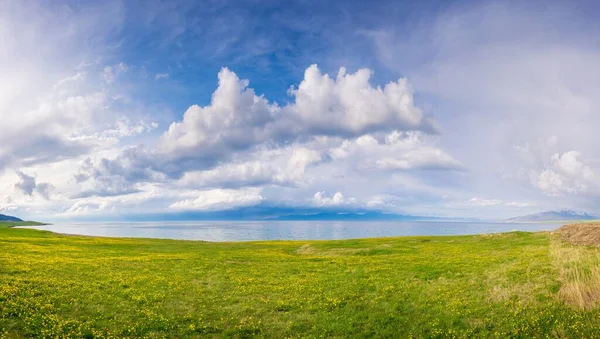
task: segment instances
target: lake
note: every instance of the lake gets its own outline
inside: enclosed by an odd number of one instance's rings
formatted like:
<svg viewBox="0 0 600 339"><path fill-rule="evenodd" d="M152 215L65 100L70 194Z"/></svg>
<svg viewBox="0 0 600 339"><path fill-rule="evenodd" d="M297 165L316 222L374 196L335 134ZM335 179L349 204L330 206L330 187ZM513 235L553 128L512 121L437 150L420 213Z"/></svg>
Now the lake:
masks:
<svg viewBox="0 0 600 339"><path fill-rule="evenodd" d="M66 234L95 236L153 238L214 241L288 240L323 240L422 235L462 235L507 232L518 230L531 232L540 231L550 231L560 227L562 223L522 223L458 222L427 222L365 221L221 221L209 222L138 222L104 223L71 223L26 227Z"/></svg>

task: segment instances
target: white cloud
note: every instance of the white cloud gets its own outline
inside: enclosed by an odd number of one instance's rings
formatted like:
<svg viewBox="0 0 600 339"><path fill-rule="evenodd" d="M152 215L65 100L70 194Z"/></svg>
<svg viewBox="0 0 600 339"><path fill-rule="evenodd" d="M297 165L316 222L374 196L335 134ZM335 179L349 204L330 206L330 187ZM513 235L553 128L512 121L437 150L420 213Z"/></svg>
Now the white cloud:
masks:
<svg viewBox="0 0 600 339"><path fill-rule="evenodd" d="M152 185L142 185L138 191L130 194L122 195L98 195L81 197L76 199L72 199L68 198L61 202L61 207L60 212L56 213L56 217L65 218L99 216L112 215L126 213L134 214L139 213L151 213L156 212L156 206L162 206L173 198L181 196L182 192L172 192L166 189L160 189L156 186Z"/></svg>
<svg viewBox="0 0 600 339"><path fill-rule="evenodd" d="M219 73L219 86L212 96L211 105L204 107L193 105L185 112L182 121L171 124L161 139L159 145L159 151L172 157L186 157L195 156L212 164L219 158L234 151L247 149L266 140L269 136L269 126L274 122L274 116L279 109L277 105L270 104L264 97L255 96L254 90L247 87L248 81L239 79L236 74L224 67Z"/></svg>
<svg viewBox="0 0 600 339"><path fill-rule="evenodd" d="M506 202L505 205L511 207L520 207L518 208L524 207L528 207L533 206L533 204L525 202L518 202L513 201L509 202Z"/></svg>
<svg viewBox="0 0 600 339"><path fill-rule="evenodd" d="M498 199L482 199L475 197L469 200L466 204L468 205L477 206L490 206L499 205L503 203L503 201Z"/></svg>
<svg viewBox="0 0 600 339"><path fill-rule="evenodd" d="M118 139L123 137L127 137L136 135L156 129L159 125L155 122L151 122L139 121L137 123L133 123L127 118L120 118L115 123L114 127L107 129L99 133L99 137L110 138L114 138Z"/></svg>
<svg viewBox="0 0 600 339"><path fill-rule="evenodd" d="M4 211L8 212L16 210L19 208L18 205L15 204L13 200L10 196L4 195L5 196L0 196L0 211Z"/></svg>
<svg viewBox="0 0 600 339"><path fill-rule="evenodd" d="M233 152L246 150L267 142L276 144L295 140L300 137L326 135L345 137L359 137L370 132L402 130L421 130L432 133L435 129L431 121L423 117L422 112L413 105L412 93L405 79L387 84L384 88L372 87L369 82L371 70L363 69L348 75L342 67L336 79L332 79L326 74L322 74L315 64L306 69L304 78L298 87L289 91L296 101L283 107L271 103L262 96L257 96L247 80L240 80L235 73L224 67L219 73L219 84L212 96L211 104L204 107L193 105L184 113L183 121L173 123L162 137L159 146L159 151L169 157L196 157L200 163L210 166Z"/></svg>
<svg viewBox="0 0 600 339"><path fill-rule="evenodd" d="M326 196L326 192L322 191L321 191L314 194L313 200L317 205L322 206L329 206L340 205L346 202L345 201L343 194L340 192L336 192L333 196L329 197Z"/></svg>
<svg viewBox="0 0 600 339"><path fill-rule="evenodd" d="M450 202L449 205L452 206L482 207L489 207L500 206L520 208L533 206L533 204L527 202L511 201L505 201L498 199L487 199L476 197L474 197L466 201Z"/></svg>
<svg viewBox="0 0 600 339"><path fill-rule="evenodd" d="M127 71L128 67L125 63L121 62L120 63L110 66L111 65L107 66L104 67L103 76L105 81L110 84L110 83L114 82L119 75Z"/></svg>
<svg viewBox="0 0 600 339"><path fill-rule="evenodd" d="M407 152L399 157L393 158L390 157L377 160L376 165L383 169L395 169L404 170L420 168L423 169L462 169L463 165L449 155L439 149L424 147Z"/></svg>
<svg viewBox="0 0 600 339"><path fill-rule="evenodd" d="M319 162L322 158L320 152L303 147L289 147L275 150L262 150L249 155L252 160L221 165L213 169L209 170L187 172L178 182L179 187L229 187L260 186L270 184L288 186L294 186L299 184L303 181L307 167Z"/></svg>
<svg viewBox="0 0 600 339"><path fill-rule="evenodd" d="M156 80L165 79L169 77L169 74L167 73L157 73L154 78Z"/></svg>
<svg viewBox="0 0 600 339"><path fill-rule="evenodd" d="M20 171L17 171L17 174L21 180L15 184L15 188L19 189L23 193L29 196L33 196L34 192L38 194L43 198L47 200L50 198L51 191L55 188L51 184L47 183L36 183L36 177L28 175Z"/></svg>
<svg viewBox="0 0 600 339"><path fill-rule="evenodd" d="M345 136L360 136L373 131L408 130L422 130L433 133L436 129L431 121L424 118L422 112L413 105L413 93L406 79L400 79L396 82L390 82L383 87L372 87L369 81L372 75L372 71L368 69L361 69L352 74L347 74L345 69L341 67L335 80L326 74L322 74L317 65L312 65L305 70L304 78L298 87L290 89L290 94L295 98L295 102L289 108L292 112L291 120L299 120L303 127L313 134L338 135Z"/></svg>
<svg viewBox="0 0 600 339"><path fill-rule="evenodd" d="M444 130L438 146L460 160L469 169L463 180L453 186L454 194L462 196L501 196L507 201L525 199L533 204L551 209L568 205L597 211L598 185L592 174L597 175L600 153L597 148L600 101L596 93L600 87L598 62L600 55L598 46L589 44L589 37L598 35L598 26L580 13L594 9L581 3L553 2L543 8L502 1L489 1L476 4L457 3L435 13L410 31L384 20L379 28L365 33L373 43L379 60L393 72L405 74L423 101L431 103L437 121ZM585 156L550 160L556 152L559 158L575 149ZM573 170L569 171L557 162L571 162ZM513 148L514 144L522 145L520 149ZM515 158L515 150L521 154Z"/></svg>
<svg viewBox="0 0 600 339"><path fill-rule="evenodd" d="M8 200L0 203L0 208L9 209L20 216L39 215L46 219L87 204L90 211L92 206L103 206L101 195L119 192L119 181L78 183L74 179L80 164L88 157L115 155L115 149L120 151L124 137L137 141L143 138L142 134L158 127L149 116L151 112L137 102L115 99L117 94L127 96L132 87L119 84L115 79L129 68L124 62L106 68L99 62L115 51L110 37L119 32L123 18L123 3L114 1L76 6L59 4L10 1L0 3L0 37L4 47L0 55L0 66L7 71L0 78L0 128L0 189ZM110 184L101 189L94 185ZM129 185L125 188L136 188L140 185ZM84 198L90 194L99 194L92 197Z"/></svg>
<svg viewBox="0 0 600 339"><path fill-rule="evenodd" d="M66 86L74 84L79 83L85 80L85 77L86 73L84 72L77 72L76 74L69 76L59 80L54 86L54 89L56 89L63 86Z"/></svg>
<svg viewBox="0 0 600 339"><path fill-rule="evenodd" d="M424 128L430 125L412 105L412 93L398 83L390 84L383 90L368 85L369 72L362 70L353 75L346 75L343 70L335 81L320 73L315 66L311 66L298 89L293 91L299 101L281 107L256 94L248 85L248 81L239 79L236 74L225 68L218 73L219 83L209 105L202 107L194 105L185 112L182 121L172 123L160 138L156 149L133 147L114 159L105 161L104 177L127 178L125 182L133 181L121 187L131 187L134 182L153 180L160 177L179 179L177 185L201 187L235 187L267 185L271 184L294 186L316 178L315 173L305 180L307 166L324 161L348 159L340 162L339 166L360 167L367 164L375 169L460 169L462 164L435 146L422 131L398 131L398 128ZM341 122L334 122L341 114L350 117L359 115L357 108L349 104L350 96L369 93L371 100L383 100L381 107L393 105L380 115L376 123L367 119L360 128L355 124L349 129ZM319 130L309 121L308 106L301 101L311 100L312 86L324 86L324 90L331 90L338 107L324 107L321 113L333 116L327 126L340 125L329 131ZM374 134L364 134L355 139L353 133L360 133L372 129ZM322 80L323 84L314 84L316 74ZM118 191L128 194L132 191L128 189ZM323 158L327 152L332 158ZM340 133L336 137L327 133Z"/></svg>
<svg viewBox="0 0 600 339"><path fill-rule="evenodd" d="M420 132L402 132L394 131L384 136L386 137L381 141L370 135L364 135L352 141L347 139L337 147L331 149L330 153L333 159L347 159L359 167L373 167L383 170L415 170L424 169L447 170L464 170L462 163L440 149L434 146L434 142Z"/></svg>
<svg viewBox="0 0 600 339"><path fill-rule="evenodd" d="M211 170L187 172L177 183L182 187L189 187L200 186L217 187L221 186L225 187L234 186L257 186L272 182L274 177L277 175L275 169L260 161L251 161L247 162L221 165Z"/></svg>
<svg viewBox="0 0 600 339"><path fill-rule="evenodd" d="M570 151L565 153L552 155L549 167L545 169L539 174L534 173L532 177L533 183L541 190L546 193L551 195L568 194L574 194L590 192L597 192L599 187L597 179L593 169L580 160L581 154L575 151Z"/></svg>
<svg viewBox="0 0 600 339"><path fill-rule="evenodd" d="M564 142L553 136L548 138L541 138L533 143L527 143L522 146L518 145L512 146L522 165L514 177L528 183L546 195L551 196L596 195L600 193L600 182L595 173L592 160L583 158L581 153L577 151L570 151L562 152Z"/></svg>
<svg viewBox="0 0 600 339"><path fill-rule="evenodd" d="M15 183L15 187L19 189L25 194L30 196L32 195L36 185L34 177L27 175L22 172L17 172L21 180L21 181L16 184Z"/></svg>
<svg viewBox="0 0 600 339"><path fill-rule="evenodd" d="M243 206L254 205L262 201L263 198L260 194L260 189L254 188L246 188L238 190L220 189L208 190L199 192L197 198L178 201L172 204L170 208L178 210L220 210Z"/></svg>
<svg viewBox="0 0 600 339"><path fill-rule="evenodd" d="M98 147L106 146L94 136L99 134L101 126L114 123L119 114L109 95L113 88L104 84L102 80L103 72L96 60L106 52L110 33L117 33L123 19L122 3L110 1L84 6L71 6L47 3L38 4L14 1L0 3L0 38L3 42L3 50L0 54L0 66L6 70L0 80L0 90L3 94L0 99L0 125L2 129L0 136L0 172L7 168L15 170L41 163L50 163L80 156ZM124 65L116 65L117 72L123 71Z"/></svg>
<svg viewBox="0 0 600 339"><path fill-rule="evenodd" d="M316 163L322 160L322 157L320 153L314 150L308 149L303 147L299 147L294 149L291 156L288 160L286 166L287 167L285 173L281 173L282 176L288 176L292 178L298 179L302 178L307 167L312 164Z"/></svg>
<svg viewBox="0 0 600 339"><path fill-rule="evenodd" d="M390 197L380 196L373 196L375 197L370 197L366 203L366 207L371 208L389 208L389 207L393 208L397 207L396 204L388 202L389 198Z"/></svg>

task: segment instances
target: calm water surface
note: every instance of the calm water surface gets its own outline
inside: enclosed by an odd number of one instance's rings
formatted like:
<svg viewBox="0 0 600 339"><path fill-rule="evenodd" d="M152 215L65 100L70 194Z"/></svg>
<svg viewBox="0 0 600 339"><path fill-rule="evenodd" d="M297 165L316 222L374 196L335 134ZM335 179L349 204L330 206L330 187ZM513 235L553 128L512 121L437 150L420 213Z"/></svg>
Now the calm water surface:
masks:
<svg viewBox="0 0 600 339"><path fill-rule="evenodd" d="M47 230L59 233L95 236L157 238L214 241L286 240L324 240L381 237L419 235L461 235L506 232L518 230L531 232L554 230L562 225L558 223L536 223L518 224L514 223L450 222L400 222L376 221L364 222L342 221L219 221L215 222L167 222L113 223L75 223L28 227L43 230Z"/></svg>

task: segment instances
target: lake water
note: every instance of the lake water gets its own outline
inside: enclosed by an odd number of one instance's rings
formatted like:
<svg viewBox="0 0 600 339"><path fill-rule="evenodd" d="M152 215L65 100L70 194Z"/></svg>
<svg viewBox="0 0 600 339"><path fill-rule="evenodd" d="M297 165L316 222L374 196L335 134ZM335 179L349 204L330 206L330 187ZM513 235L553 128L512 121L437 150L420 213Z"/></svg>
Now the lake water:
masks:
<svg viewBox="0 0 600 339"><path fill-rule="evenodd" d="M124 223L74 223L27 227L43 230L47 230L59 233L95 236L152 238L216 241L284 240L324 240L418 235L462 235L507 232L518 230L531 232L540 231L550 231L560 227L562 223L527 223L523 224L511 223L459 222L418 222L374 221L369 222L337 221L226 221L206 222L154 222Z"/></svg>

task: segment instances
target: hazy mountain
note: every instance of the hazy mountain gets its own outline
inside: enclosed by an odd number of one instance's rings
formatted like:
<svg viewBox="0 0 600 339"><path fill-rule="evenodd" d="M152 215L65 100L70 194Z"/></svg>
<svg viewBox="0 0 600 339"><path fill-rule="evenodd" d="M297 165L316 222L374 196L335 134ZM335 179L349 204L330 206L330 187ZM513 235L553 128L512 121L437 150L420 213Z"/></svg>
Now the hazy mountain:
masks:
<svg viewBox="0 0 600 339"><path fill-rule="evenodd" d="M421 216L386 213L379 211L363 209L324 207L301 207L258 205L249 207L242 207L223 211L185 212L163 214L129 215L114 220L139 221L155 221L159 220L170 221L197 221L220 220L309 220L371 221L473 221L476 219L456 218L448 218L436 216Z"/></svg>
<svg viewBox="0 0 600 339"><path fill-rule="evenodd" d="M24 221L20 219L15 217L6 215L0 214L0 221L18 221L16 222Z"/></svg>
<svg viewBox="0 0 600 339"><path fill-rule="evenodd" d="M600 219L597 217L584 212L579 212L568 210L563 210L561 211L549 211L512 218L505 220L508 222L525 222L548 221L558 221L581 220L589 220Z"/></svg>

